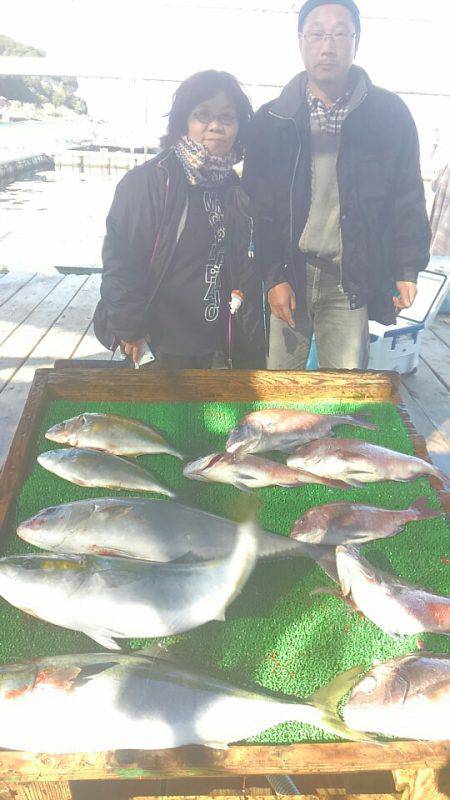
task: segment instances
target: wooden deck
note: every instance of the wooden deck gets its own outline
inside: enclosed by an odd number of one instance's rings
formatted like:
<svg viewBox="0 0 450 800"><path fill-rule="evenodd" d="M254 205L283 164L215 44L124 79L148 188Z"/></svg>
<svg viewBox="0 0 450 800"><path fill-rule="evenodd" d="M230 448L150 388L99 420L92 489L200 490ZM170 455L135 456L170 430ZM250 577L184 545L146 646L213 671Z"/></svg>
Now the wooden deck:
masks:
<svg viewBox="0 0 450 800"><path fill-rule="evenodd" d="M78 358L89 359L111 359L111 353L103 349L94 335L91 322L99 295L100 275L63 275L56 274L22 273L0 273L0 468L4 462L25 402L34 373L37 368L52 366L56 359ZM434 462L450 475L450 316L441 315L424 335L419 368L416 374L405 376L402 381L402 396L416 429L425 437L430 454Z"/></svg>

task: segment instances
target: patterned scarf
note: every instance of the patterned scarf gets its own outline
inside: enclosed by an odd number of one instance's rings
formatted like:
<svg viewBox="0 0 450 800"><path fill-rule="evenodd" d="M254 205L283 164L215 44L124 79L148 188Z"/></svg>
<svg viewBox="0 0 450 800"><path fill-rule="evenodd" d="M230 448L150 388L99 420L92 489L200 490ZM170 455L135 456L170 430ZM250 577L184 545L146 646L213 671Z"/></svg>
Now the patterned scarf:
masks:
<svg viewBox="0 0 450 800"><path fill-rule="evenodd" d="M188 183L194 186L202 186L208 188L216 188L229 178L231 177L233 164L237 161L235 151L225 156L217 156L211 155L203 145L194 141L187 136L183 136L177 144L173 148L176 155L182 164Z"/></svg>

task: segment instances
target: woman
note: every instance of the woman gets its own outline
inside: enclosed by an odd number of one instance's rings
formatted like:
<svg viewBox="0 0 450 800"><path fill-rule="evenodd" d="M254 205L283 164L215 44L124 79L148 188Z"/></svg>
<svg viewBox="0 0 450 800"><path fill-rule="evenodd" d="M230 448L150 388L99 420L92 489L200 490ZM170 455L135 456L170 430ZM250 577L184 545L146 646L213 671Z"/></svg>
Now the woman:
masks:
<svg viewBox="0 0 450 800"><path fill-rule="evenodd" d="M253 222L248 209L248 200L232 167L242 158L248 124L252 117L251 106L235 78L228 73L209 70L192 75L178 87L169 116L167 135L162 139L164 151L148 162L130 171L119 183L107 221L107 231L103 248L103 271L100 300L93 318L96 336L107 348L114 350L118 345L135 365L155 355L152 365L164 368L210 368L217 352L225 352L235 367L264 367L265 352L262 319L262 290L253 263ZM232 321L229 316L230 292L243 303Z"/></svg>

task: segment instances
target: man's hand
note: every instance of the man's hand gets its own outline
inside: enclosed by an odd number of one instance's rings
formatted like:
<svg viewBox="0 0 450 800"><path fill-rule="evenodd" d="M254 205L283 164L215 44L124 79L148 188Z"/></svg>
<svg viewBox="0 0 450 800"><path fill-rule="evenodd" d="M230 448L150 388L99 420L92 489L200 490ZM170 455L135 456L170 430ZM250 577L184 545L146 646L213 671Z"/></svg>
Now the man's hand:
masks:
<svg viewBox="0 0 450 800"><path fill-rule="evenodd" d="M395 308L400 311L411 306L417 294L417 287L416 283L409 281L397 281L396 286L400 296L394 296L393 299Z"/></svg>
<svg viewBox="0 0 450 800"><path fill-rule="evenodd" d="M285 282L277 285L268 291L268 298L271 310L275 316L288 324L291 328L295 329L295 324L292 315L296 308L296 300L294 291L289 283Z"/></svg>
<svg viewBox="0 0 450 800"><path fill-rule="evenodd" d="M134 363L138 363L140 355L142 348L146 346L146 340L144 339L134 341L130 342L120 341L120 348L122 353L132 358Z"/></svg>

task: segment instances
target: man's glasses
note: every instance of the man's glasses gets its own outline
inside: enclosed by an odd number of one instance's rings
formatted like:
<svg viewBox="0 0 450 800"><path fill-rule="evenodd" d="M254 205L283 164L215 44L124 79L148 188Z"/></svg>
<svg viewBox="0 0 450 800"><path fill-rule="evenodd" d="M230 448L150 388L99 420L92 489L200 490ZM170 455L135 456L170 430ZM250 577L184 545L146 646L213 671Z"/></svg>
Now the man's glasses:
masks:
<svg viewBox="0 0 450 800"><path fill-rule="evenodd" d="M342 46L347 44L356 37L356 33L344 32L339 32L334 34L328 33L311 32L306 34L300 33L299 36L305 40L308 44L313 45L324 42L328 37L338 46Z"/></svg>
<svg viewBox="0 0 450 800"><path fill-rule="evenodd" d="M231 113L225 113L217 115L212 115L211 113L204 111L195 111L192 116L199 122L206 125L210 124L212 121L216 121L220 124L224 126L231 126L237 123L238 121L237 117Z"/></svg>

